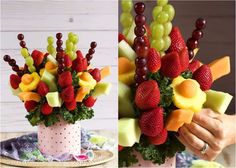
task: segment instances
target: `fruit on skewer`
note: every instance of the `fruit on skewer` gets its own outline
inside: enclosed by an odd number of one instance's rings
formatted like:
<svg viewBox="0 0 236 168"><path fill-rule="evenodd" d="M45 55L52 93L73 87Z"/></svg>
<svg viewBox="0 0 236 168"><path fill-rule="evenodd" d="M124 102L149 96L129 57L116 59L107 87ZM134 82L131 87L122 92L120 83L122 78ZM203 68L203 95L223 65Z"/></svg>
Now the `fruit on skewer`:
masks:
<svg viewBox="0 0 236 168"><path fill-rule="evenodd" d="M90 48L87 54L86 53L87 64L90 65L90 62L93 57L94 52L95 54L95 49L97 45L97 43L95 42L91 42L90 47Z"/></svg>
<svg viewBox="0 0 236 168"><path fill-rule="evenodd" d="M131 13L133 5L133 4L132 0L122 0L121 2L121 6L122 12L120 18L120 22L123 28L123 35L127 36L128 33L132 25L133 21L133 17Z"/></svg>

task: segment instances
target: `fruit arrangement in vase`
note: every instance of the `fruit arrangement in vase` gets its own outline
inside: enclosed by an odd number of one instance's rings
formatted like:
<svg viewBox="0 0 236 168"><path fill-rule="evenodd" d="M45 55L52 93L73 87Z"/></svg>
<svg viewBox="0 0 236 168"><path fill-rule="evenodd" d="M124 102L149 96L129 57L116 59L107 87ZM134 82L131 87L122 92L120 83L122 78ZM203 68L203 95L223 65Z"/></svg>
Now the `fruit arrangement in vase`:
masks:
<svg viewBox="0 0 236 168"><path fill-rule="evenodd" d="M224 113L233 97L229 94L211 89L213 82L221 77L230 73L230 59L228 55L206 64L199 61L195 57L199 49L199 42L203 35L203 31L206 26L206 20L202 18L197 19L195 23L195 29L192 34L192 37L188 39L186 43L183 38L179 27L173 26L171 22L174 17L175 13L174 7L165 0L157 0L157 6L152 10L153 20L149 27L144 16L145 4L141 2L134 4L135 18L131 14L133 3L131 0L121 0L122 12L120 18L121 23L123 27L123 33L119 33L119 120L118 124L119 140L119 167L133 166L154 167L175 167L175 154L184 150L185 148L176 137L176 133L181 126L186 123L191 123L194 113L198 113L203 108L210 108L219 113Z"/></svg>
<svg viewBox="0 0 236 168"><path fill-rule="evenodd" d="M47 52L42 52L38 50L33 50L31 54L25 43L23 34L18 34L17 38L20 42L21 50L21 54L25 60L25 63L23 67L19 67L14 59L7 55L4 56L4 61L9 63L15 73L10 75L10 86L14 95L19 97L28 113L26 117L32 126L38 126L38 147L43 154L58 157L64 154L70 154L79 155L81 150L80 137L80 120L90 119L94 116L94 112L92 108L99 96L103 94L109 94L111 86L111 83L103 83L100 81L110 74L110 67L108 66L101 69L93 68L90 63L96 48L97 44L96 42L91 42L89 50L85 57L83 55L81 51L77 49L78 37L75 33L70 32L66 41L66 47L63 49L62 33L56 33L56 47L54 47L54 39L51 35L47 39L48 44L47 48Z"/></svg>

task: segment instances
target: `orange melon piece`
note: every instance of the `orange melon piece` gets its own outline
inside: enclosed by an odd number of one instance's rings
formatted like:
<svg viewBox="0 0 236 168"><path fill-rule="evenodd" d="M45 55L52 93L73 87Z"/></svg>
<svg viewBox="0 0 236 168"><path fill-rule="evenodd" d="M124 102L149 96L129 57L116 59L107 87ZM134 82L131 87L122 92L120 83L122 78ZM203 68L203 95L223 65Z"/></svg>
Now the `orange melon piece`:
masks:
<svg viewBox="0 0 236 168"><path fill-rule="evenodd" d="M131 62L128 58L124 57L119 57L118 60L118 69L119 75L122 74L132 71L134 68L135 70L135 66L134 62Z"/></svg>
<svg viewBox="0 0 236 168"><path fill-rule="evenodd" d="M46 70L54 75L58 74L57 73L57 68L58 70L57 65L50 61L49 61L45 64L45 68Z"/></svg>
<svg viewBox="0 0 236 168"><path fill-rule="evenodd" d="M209 68L210 67L213 79L213 81L214 81L230 73L230 58L229 56L225 56L225 57L220 58L213 61L209 64Z"/></svg>
<svg viewBox="0 0 236 168"><path fill-rule="evenodd" d="M176 109L178 110L173 110L169 116L168 115L167 121L165 127L167 130L168 131L173 131L177 132L180 127L183 126L184 123L189 123L187 124L191 123L193 115L194 115L194 112L192 110L186 109Z"/></svg>
<svg viewBox="0 0 236 168"><path fill-rule="evenodd" d="M78 90L75 98L76 102L82 102L84 98L90 91L91 90L87 87L80 87Z"/></svg>
<svg viewBox="0 0 236 168"><path fill-rule="evenodd" d="M24 74L22 77L21 82L22 80L22 83L26 84L26 85L31 83L34 79L30 74Z"/></svg>
<svg viewBox="0 0 236 168"><path fill-rule="evenodd" d="M134 70L127 73L119 75L118 79L120 79L118 80L125 84L128 85L130 85L134 83L134 79L135 71Z"/></svg>
<svg viewBox="0 0 236 168"><path fill-rule="evenodd" d="M105 67L100 70L101 78L102 79L110 75L111 73L111 67L109 66L107 66Z"/></svg>
<svg viewBox="0 0 236 168"><path fill-rule="evenodd" d="M26 101L31 101L32 100L38 102L41 100L41 96L37 93L33 92L22 92L18 94L18 96L20 99L21 100L25 102Z"/></svg>

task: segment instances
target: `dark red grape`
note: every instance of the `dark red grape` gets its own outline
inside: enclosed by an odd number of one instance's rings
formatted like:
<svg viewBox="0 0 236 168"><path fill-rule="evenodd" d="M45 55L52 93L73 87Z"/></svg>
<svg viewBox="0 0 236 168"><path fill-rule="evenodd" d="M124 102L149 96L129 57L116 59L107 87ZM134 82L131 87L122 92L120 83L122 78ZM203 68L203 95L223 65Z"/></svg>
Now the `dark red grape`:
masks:
<svg viewBox="0 0 236 168"><path fill-rule="evenodd" d="M145 66L146 66L147 60L146 62L146 58L142 57L137 57L135 60L135 64L137 68L141 68Z"/></svg>
<svg viewBox="0 0 236 168"><path fill-rule="evenodd" d="M192 50L198 47L198 41L192 38L191 38L187 40L187 47Z"/></svg>
<svg viewBox="0 0 236 168"><path fill-rule="evenodd" d="M139 84L145 81L146 79L146 75L140 76L136 74L135 74L134 78L137 84L138 82Z"/></svg>
<svg viewBox="0 0 236 168"><path fill-rule="evenodd" d="M96 48L97 44L96 42L91 42L90 47L92 48Z"/></svg>
<svg viewBox="0 0 236 168"><path fill-rule="evenodd" d="M86 58L89 62L93 57L93 55L87 54L86 57Z"/></svg>
<svg viewBox="0 0 236 168"><path fill-rule="evenodd" d="M22 48L25 48L26 46L26 45L25 41L20 41L20 43L19 43Z"/></svg>
<svg viewBox="0 0 236 168"><path fill-rule="evenodd" d="M58 47L61 47L63 45L63 41L61 40L57 40L56 44L57 44Z"/></svg>
<svg viewBox="0 0 236 168"><path fill-rule="evenodd" d="M189 59L192 59L194 57L194 53L193 50L190 50L188 51L189 55Z"/></svg>
<svg viewBox="0 0 236 168"><path fill-rule="evenodd" d="M90 48L88 53L91 55L95 53L95 50L92 48Z"/></svg>
<svg viewBox="0 0 236 168"><path fill-rule="evenodd" d="M13 59L12 59L8 62L10 66L15 66L16 65L16 61Z"/></svg>
<svg viewBox="0 0 236 168"><path fill-rule="evenodd" d="M56 48L57 52L63 51L63 47L58 47Z"/></svg>
<svg viewBox="0 0 236 168"><path fill-rule="evenodd" d="M146 19L144 15L136 15L135 19L135 23L137 26L141 26L145 25L145 23Z"/></svg>
<svg viewBox="0 0 236 168"><path fill-rule="evenodd" d="M62 33L57 33L56 36L57 39L61 39L62 37Z"/></svg>
<svg viewBox="0 0 236 168"><path fill-rule="evenodd" d="M19 71L19 66L17 65L13 66L12 65L12 70L16 72Z"/></svg>
<svg viewBox="0 0 236 168"><path fill-rule="evenodd" d="M24 35L22 34L18 34L17 39L18 37L18 40L22 41L24 39Z"/></svg>
<svg viewBox="0 0 236 168"><path fill-rule="evenodd" d="M144 12L145 8L145 4L143 2L139 2L135 4L134 9L137 15L138 14L142 14Z"/></svg>
<svg viewBox="0 0 236 168"><path fill-rule="evenodd" d="M147 46L143 45L141 45L143 46L137 45L135 49L136 53L138 57L146 57L147 53L148 55L149 48Z"/></svg>
<svg viewBox="0 0 236 168"><path fill-rule="evenodd" d="M206 20L202 18L198 18L196 21L195 25L197 29L204 29L206 26Z"/></svg>
<svg viewBox="0 0 236 168"><path fill-rule="evenodd" d="M87 65L90 65L90 61L87 61Z"/></svg>
<svg viewBox="0 0 236 168"><path fill-rule="evenodd" d="M146 66L145 66L141 68L136 68L136 71L135 71L137 75L142 76L147 74L148 70Z"/></svg>
<svg viewBox="0 0 236 168"><path fill-rule="evenodd" d="M197 29L193 31L192 36L194 39L198 40L203 37L203 32L200 30Z"/></svg>
<svg viewBox="0 0 236 168"><path fill-rule="evenodd" d="M21 77L22 76L24 75L24 72L21 70L17 72L17 75Z"/></svg>
<svg viewBox="0 0 236 168"><path fill-rule="evenodd" d="M145 44L145 41L143 37L135 37L134 42L134 49L137 45L141 45L140 46Z"/></svg>
<svg viewBox="0 0 236 168"><path fill-rule="evenodd" d="M134 30L136 36L141 37L146 33L146 30L143 26L139 27L141 26L136 26Z"/></svg>
<svg viewBox="0 0 236 168"><path fill-rule="evenodd" d="M6 55L3 57L4 61L9 62L11 58L9 55Z"/></svg>

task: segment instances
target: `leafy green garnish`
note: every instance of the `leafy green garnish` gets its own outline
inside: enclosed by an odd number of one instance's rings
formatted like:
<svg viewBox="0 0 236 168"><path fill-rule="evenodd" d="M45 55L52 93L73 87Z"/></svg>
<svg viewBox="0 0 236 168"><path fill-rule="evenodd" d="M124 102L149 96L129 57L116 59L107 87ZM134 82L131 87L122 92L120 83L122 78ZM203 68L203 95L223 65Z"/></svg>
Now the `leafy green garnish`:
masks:
<svg viewBox="0 0 236 168"><path fill-rule="evenodd" d="M181 74L182 77L186 79L191 78L192 78L192 74L193 75L191 71L189 70L185 71Z"/></svg>
<svg viewBox="0 0 236 168"><path fill-rule="evenodd" d="M119 167L127 167L132 165L138 162L137 158L136 157L133 153L134 152L134 148L130 147L127 147L123 148L123 150L119 152Z"/></svg>

